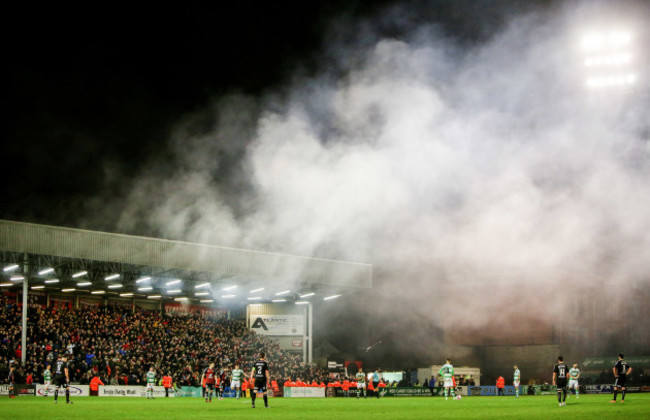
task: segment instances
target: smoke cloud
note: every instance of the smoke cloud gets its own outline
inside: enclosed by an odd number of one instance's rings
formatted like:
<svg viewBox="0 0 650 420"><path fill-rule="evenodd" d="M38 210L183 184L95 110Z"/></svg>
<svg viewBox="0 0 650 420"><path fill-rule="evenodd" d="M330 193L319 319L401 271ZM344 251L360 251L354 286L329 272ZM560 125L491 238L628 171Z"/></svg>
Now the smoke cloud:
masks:
<svg viewBox="0 0 650 420"><path fill-rule="evenodd" d="M351 42L339 36L323 54L325 60L318 75L298 76L285 88L258 99L236 94L216 100L213 108L188 118L175 132L168 156L155 158L131 185L126 209L120 212L119 231L145 230L167 237L228 246L370 263L374 265L374 289L369 300L380 307L367 314L399 319L393 327L413 322L433 328L449 326L480 328L516 317L524 324L568 310L575 294L588 289L647 283L650 266L650 149L648 141L648 90L642 79L631 89L588 90L585 85L576 24L586 20L588 9L572 7L516 14L476 43L448 37L443 28L430 22L402 22L404 9L394 8L376 18L352 25L361 37ZM373 30L375 23L388 21L412 26L400 36L388 37ZM468 311L485 315L467 318Z"/></svg>

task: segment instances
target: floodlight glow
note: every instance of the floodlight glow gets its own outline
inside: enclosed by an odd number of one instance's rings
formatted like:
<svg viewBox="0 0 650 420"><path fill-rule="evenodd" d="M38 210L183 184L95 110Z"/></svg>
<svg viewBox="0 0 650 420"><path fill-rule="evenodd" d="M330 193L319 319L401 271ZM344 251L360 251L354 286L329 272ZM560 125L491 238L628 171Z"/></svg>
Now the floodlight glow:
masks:
<svg viewBox="0 0 650 420"><path fill-rule="evenodd" d="M281 292L275 293L276 296L279 296L287 294L291 292L290 290L286 290Z"/></svg>
<svg viewBox="0 0 650 420"><path fill-rule="evenodd" d="M261 291L265 290L264 289L263 287L261 288L255 289L250 291L250 293L255 293Z"/></svg>
<svg viewBox="0 0 650 420"><path fill-rule="evenodd" d="M59 279L48 279L50 280L46 280L43 282L47 284L58 283L59 281Z"/></svg>
<svg viewBox="0 0 650 420"><path fill-rule="evenodd" d="M585 65L589 67L606 66L613 66L622 65L626 64L630 62L632 58L630 54L619 54L615 55L587 58L585 61Z"/></svg>
<svg viewBox="0 0 650 420"><path fill-rule="evenodd" d="M133 293L123 293L119 295L122 297L126 297L133 296Z"/></svg>
<svg viewBox="0 0 650 420"><path fill-rule="evenodd" d="M286 302L286 299L273 299L272 301L273 303L277 303Z"/></svg>
<svg viewBox="0 0 650 420"><path fill-rule="evenodd" d="M315 293L313 292L308 293L303 295L298 296L301 298L305 298L315 295Z"/></svg>
<svg viewBox="0 0 650 420"><path fill-rule="evenodd" d="M73 278L77 278L83 276L87 274L87 271L83 271L76 273L71 276Z"/></svg>
<svg viewBox="0 0 650 420"><path fill-rule="evenodd" d="M235 286L231 286L221 289L224 291L229 291L237 288L239 286L233 285Z"/></svg>
<svg viewBox="0 0 650 420"><path fill-rule="evenodd" d="M259 300L263 298L260 297L248 297L247 300Z"/></svg>
<svg viewBox="0 0 650 420"><path fill-rule="evenodd" d="M196 289L207 287L210 285L207 281L206 283L203 283L195 286L195 290Z"/></svg>
<svg viewBox="0 0 650 420"><path fill-rule="evenodd" d="M74 288L65 288L67 289L63 289L60 291L65 292L71 292L77 290Z"/></svg>
<svg viewBox="0 0 650 420"><path fill-rule="evenodd" d="M201 302L199 303L211 303L215 301L211 299L203 299L199 301Z"/></svg>
<svg viewBox="0 0 650 420"><path fill-rule="evenodd" d="M9 287L13 286L13 283L0 283L0 287Z"/></svg>
<svg viewBox="0 0 650 420"><path fill-rule="evenodd" d="M105 294L105 291L101 290L95 290L97 291L92 291L91 294Z"/></svg>
<svg viewBox="0 0 650 420"><path fill-rule="evenodd" d="M11 276L10 279L12 281L19 281L24 280L24 277L22 276Z"/></svg>
<svg viewBox="0 0 650 420"><path fill-rule="evenodd" d="M342 295L334 295L326 297L323 300L327 301L328 300L334 299L339 297Z"/></svg>
<svg viewBox="0 0 650 420"><path fill-rule="evenodd" d="M44 289L46 287L42 285L37 285L39 286L32 286L31 289L36 290L40 289Z"/></svg>
<svg viewBox="0 0 650 420"><path fill-rule="evenodd" d="M259 307L263 305L261 304L251 304L248 306L253 307Z"/></svg>
<svg viewBox="0 0 650 420"><path fill-rule="evenodd" d="M300 305L309 304L309 302L307 301L296 301L295 304Z"/></svg>
<svg viewBox="0 0 650 420"><path fill-rule="evenodd" d="M176 301L186 301L189 299L186 297L178 297L173 299Z"/></svg>
<svg viewBox="0 0 650 420"><path fill-rule="evenodd" d="M79 287L83 287L87 286L92 285L92 282L79 282L81 283L77 283L78 288Z"/></svg>
<svg viewBox="0 0 650 420"><path fill-rule="evenodd" d="M210 292L197 292L196 291L195 296L205 296L210 294Z"/></svg>
<svg viewBox="0 0 650 420"><path fill-rule="evenodd" d="M161 295L151 295L146 298L150 299L160 299L161 297Z"/></svg>
<svg viewBox="0 0 650 420"><path fill-rule="evenodd" d="M176 279L166 283L166 284L164 285L169 286L180 283L181 281L180 279Z"/></svg>
<svg viewBox="0 0 650 420"><path fill-rule="evenodd" d="M38 275L43 275L51 273L55 271L54 268L49 268L42 270L38 272Z"/></svg>
<svg viewBox="0 0 650 420"><path fill-rule="evenodd" d="M222 295L222 298L233 298L237 296L233 294L228 294L230 295Z"/></svg>
<svg viewBox="0 0 650 420"><path fill-rule="evenodd" d="M619 32L610 32L608 36L608 42L609 46L615 47L619 47L630 43L632 38L631 34L626 32L622 32L618 31Z"/></svg>
<svg viewBox="0 0 650 420"><path fill-rule="evenodd" d="M138 291L149 291L153 290L153 287L142 287L138 288Z"/></svg>
<svg viewBox="0 0 650 420"><path fill-rule="evenodd" d="M172 294L179 293L182 291L179 289L173 289L175 290L171 290L167 291L168 294Z"/></svg>
<svg viewBox="0 0 650 420"><path fill-rule="evenodd" d="M121 288L124 286L121 284L112 284L107 287L112 289L115 288Z"/></svg>
<svg viewBox="0 0 650 420"><path fill-rule="evenodd" d="M10 265L3 268L3 271L6 272L14 270L20 267L19 266L18 264L17 264L13 264L15 265Z"/></svg>
<svg viewBox="0 0 650 420"><path fill-rule="evenodd" d="M120 274L116 274L118 273L107 276L107 277L104 278L104 280L108 281L116 279L120 277Z"/></svg>
<svg viewBox="0 0 650 420"><path fill-rule="evenodd" d="M141 278L136 280L135 282L138 283L146 281L151 279L151 277L143 277Z"/></svg>
<svg viewBox="0 0 650 420"><path fill-rule="evenodd" d="M626 75L615 75L603 77L595 77L587 79L586 84L589 87L595 88L617 86L630 85L635 83L638 77L634 74L628 74Z"/></svg>

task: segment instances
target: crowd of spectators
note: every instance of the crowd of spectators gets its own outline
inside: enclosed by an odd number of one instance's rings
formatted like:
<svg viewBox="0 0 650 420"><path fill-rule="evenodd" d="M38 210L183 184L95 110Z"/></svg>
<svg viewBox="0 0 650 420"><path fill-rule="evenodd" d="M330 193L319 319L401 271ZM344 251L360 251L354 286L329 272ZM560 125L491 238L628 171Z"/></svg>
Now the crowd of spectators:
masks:
<svg viewBox="0 0 650 420"><path fill-rule="evenodd" d="M232 320L203 317L197 314L163 314L159 311L137 310L116 306L98 306L73 309L66 306L44 308L39 306L28 308L27 352L25 365L21 366L21 308L3 299L0 303L0 380L4 380L11 364L16 367L17 380L24 382L30 375L35 382L41 382L47 365L53 365L59 355L65 353L69 355L71 382L87 384L93 376L99 376L106 385L142 385L149 366L154 366L160 377L169 373L176 385L199 386L203 369L213 361L220 371L229 372L237 362L247 374L260 351L265 351L274 376L279 379L288 377L321 378L327 373L314 367L304 366L302 355L281 350L275 341L247 330L243 320Z"/></svg>

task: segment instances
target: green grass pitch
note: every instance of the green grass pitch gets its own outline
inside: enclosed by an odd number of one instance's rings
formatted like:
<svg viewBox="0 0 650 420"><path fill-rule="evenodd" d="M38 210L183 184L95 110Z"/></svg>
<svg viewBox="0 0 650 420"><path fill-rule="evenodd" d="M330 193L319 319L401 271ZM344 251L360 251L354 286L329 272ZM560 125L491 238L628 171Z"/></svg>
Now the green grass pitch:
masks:
<svg viewBox="0 0 650 420"><path fill-rule="evenodd" d="M625 403L610 404L611 395L584 395L577 399L573 396L568 399L566 407L559 407L555 396L489 397L466 397L461 400L445 400L439 397L396 397L377 399L336 398L316 399L270 399L270 409L265 409L261 397L256 401L257 409L250 408L250 399L235 399L215 400L209 404L198 398L158 398L151 400L140 398L119 398L81 397L73 398L73 405L66 405L63 397L56 406L52 397L34 397L0 398L0 418L5 419L42 419L46 420L63 419L154 419L159 420L182 419L284 419L429 419L548 419L561 417L573 420L580 419L650 419L650 394L627 394Z"/></svg>

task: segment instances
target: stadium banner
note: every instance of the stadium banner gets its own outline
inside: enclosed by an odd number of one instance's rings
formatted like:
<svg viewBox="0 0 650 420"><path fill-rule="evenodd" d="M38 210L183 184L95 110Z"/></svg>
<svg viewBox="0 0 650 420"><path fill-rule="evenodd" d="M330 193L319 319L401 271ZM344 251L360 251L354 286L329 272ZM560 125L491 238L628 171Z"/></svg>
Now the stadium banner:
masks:
<svg viewBox="0 0 650 420"><path fill-rule="evenodd" d="M305 315L250 315L250 329L261 335L298 336L303 336L305 329Z"/></svg>
<svg viewBox="0 0 650 420"><path fill-rule="evenodd" d="M99 386L99 397L146 397L146 386L129 386L125 385L123 386ZM155 397L165 397L165 388L161 386L154 386L153 395ZM170 392L168 396L173 397L174 393Z"/></svg>
<svg viewBox="0 0 650 420"><path fill-rule="evenodd" d="M89 385L75 385L71 384L69 388L70 390L70 395L76 397L86 397L90 395ZM48 386L41 384L37 384L35 388L35 392L36 396L45 396L45 391ZM56 388L54 385L49 385L48 395L53 396Z"/></svg>
<svg viewBox="0 0 650 420"><path fill-rule="evenodd" d="M33 385L15 384L14 386L15 396L34 396L36 387ZM9 384L0 384L0 396L9 396Z"/></svg>
<svg viewBox="0 0 650 420"><path fill-rule="evenodd" d="M203 395L203 388L201 387L183 386L181 386L181 390L179 393L177 390L177 395L183 397L202 397Z"/></svg>
<svg viewBox="0 0 650 420"><path fill-rule="evenodd" d="M581 392L589 394L609 394L613 393L614 389L613 384L593 384L581 386ZM626 393L650 392L650 386L626 386Z"/></svg>
<svg viewBox="0 0 650 420"><path fill-rule="evenodd" d="M592 370L611 369L618 360L618 357L595 357L593 358L586 358L584 359L580 368L586 370ZM645 368L650 367L650 356L634 356L624 358L628 364L634 368L639 368L643 367Z"/></svg>
<svg viewBox="0 0 650 420"><path fill-rule="evenodd" d="M298 398L325 397L325 388L317 387L284 387L284 392L283 396L290 398Z"/></svg>
<svg viewBox="0 0 650 420"><path fill-rule="evenodd" d="M183 315L187 316L197 314L203 317L208 318L216 318L221 319L226 318L227 312L225 309L212 308L207 306L195 305L191 305L180 303L165 303L164 308L166 313L172 313L178 315Z"/></svg>
<svg viewBox="0 0 650 420"><path fill-rule="evenodd" d="M497 396L498 394L496 386L469 386L466 395L473 396ZM503 395L510 396L515 396L515 386L509 385L503 388ZM525 394L525 390L520 386L520 394L523 395Z"/></svg>
<svg viewBox="0 0 650 420"><path fill-rule="evenodd" d="M387 387L383 388L380 388L380 396L395 397L400 397L431 396L431 390L427 387ZM467 387L463 386L456 387L456 395L467 396ZM444 395L442 387L434 387L434 396L442 396ZM351 395L353 391L351 387Z"/></svg>

